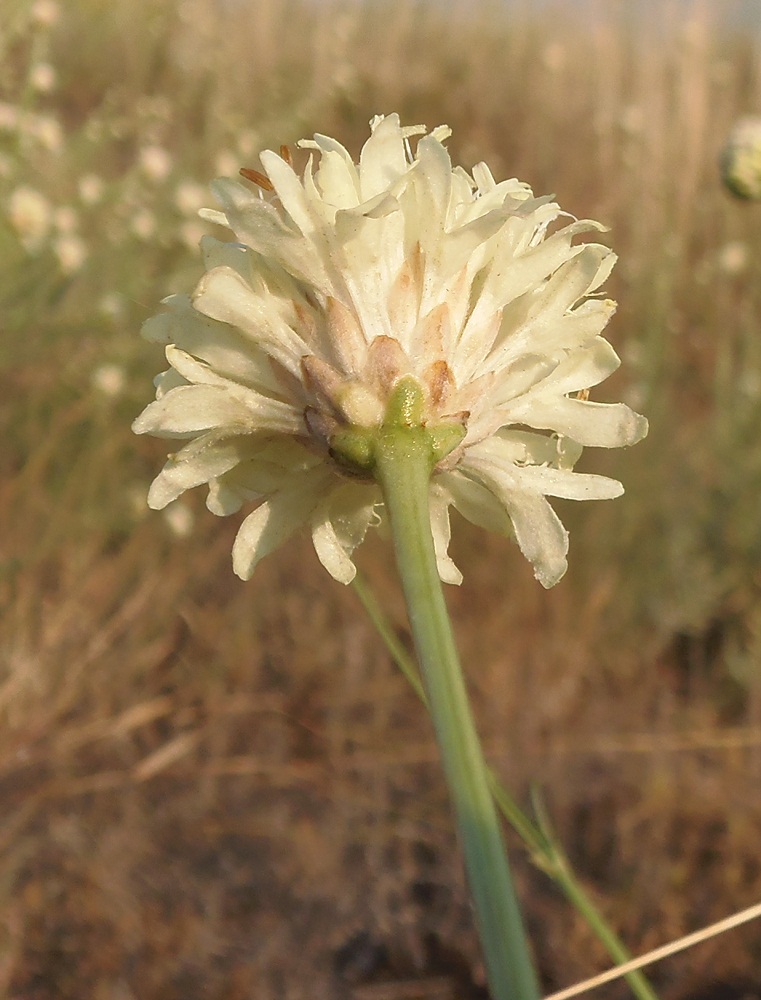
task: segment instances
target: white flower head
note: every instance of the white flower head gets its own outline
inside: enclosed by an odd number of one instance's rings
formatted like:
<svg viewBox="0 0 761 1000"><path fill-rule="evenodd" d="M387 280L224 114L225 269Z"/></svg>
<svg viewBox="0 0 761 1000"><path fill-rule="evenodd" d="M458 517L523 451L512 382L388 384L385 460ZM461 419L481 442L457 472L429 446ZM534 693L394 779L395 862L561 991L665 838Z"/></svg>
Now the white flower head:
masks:
<svg viewBox="0 0 761 1000"><path fill-rule="evenodd" d="M23 126L28 134L44 149L52 153L60 153L64 144L64 132L61 124L55 117L48 115L31 115L23 122Z"/></svg>
<svg viewBox="0 0 761 1000"><path fill-rule="evenodd" d="M399 386L413 384L422 400L422 421L441 446L430 482L431 523L442 580L458 584L462 576L448 555L450 506L476 524L516 539L544 587L554 585L566 571L567 533L546 498L606 499L624 492L616 480L572 471L584 445L619 447L642 439L648 423L622 403L591 402L587 392L617 368L620 360L601 334L616 305L597 295L616 258L600 243L574 244L577 234L603 229L595 222L570 220L549 197L537 198L518 180L496 182L485 163L468 172L452 165L444 144L448 128L401 127L397 115L375 118L357 164L336 140L319 134L298 144L309 153L304 170L297 174L286 151L261 153L262 172L246 171L256 186L227 179L213 185L222 210L201 213L234 232L235 242L202 241L205 273L192 296L170 295L165 310L145 323L144 336L165 345L170 368L156 379L157 397L135 421L134 430L183 441L152 485L148 504L161 510L192 486L209 484L208 508L220 516L248 508L234 545L232 562L239 577L249 578L259 560L306 524L320 560L336 579L348 583L356 572L350 556L369 528L383 517L383 500L362 442L372 441Z"/></svg>
<svg viewBox="0 0 761 1000"><path fill-rule="evenodd" d="M32 6L31 12L32 20L37 24L44 27L50 27L58 22L60 15L60 8L58 4L55 0L37 0Z"/></svg>
<svg viewBox="0 0 761 1000"><path fill-rule="evenodd" d="M31 67L29 75L29 82L31 87L39 93L44 94L49 93L55 88L57 81L57 75L55 69L51 64L44 62L40 62Z"/></svg>
<svg viewBox="0 0 761 1000"><path fill-rule="evenodd" d="M156 145L149 145L140 149L138 156L139 167L148 179L157 183L165 180L172 171L173 163L170 153L163 147Z"/></svg>
<svg viewBox="0 0 761 1000"><path fill-rule="evenodd" d="M105 181L98 175L93 173L89 173L82 176L79 181L78 186L79 197L83 204L90 206L96 205L102 200L105 190Z"/></svg>
<svg viewBox="0 0 761 1000"><path fill-rule="evenodd" d="M126 387L127 380L124 368L120 365L113 363L104 363L95 368L91 376L91 386L99 393L109 398L116 398L122 395Z"/></svg>
<svg viewBox="0 0 761 1000"><path fill-rule="evenodd" d="M724 184L731 193L742 199L755 200L761 199L761 116L746 116L737 122L731 132L721 153L720 164Z"/></svg>
<svg viewBox="0 0 761 1000"><path fill-rule="evenodd" d="M88 247L84 240L76 234L64 233L53 242L53 250L58 260L61 271L66 275L72 275L80 271L88 257Z"/></svg>
<svg viewBox="0 0 761 1000"><path fill-rule="evenodd" d="M20 186L13 191L8 200L8 214L10 221L28 252L37 253L45 243L51 227L53 209L47 198L37 190L27 186Z"/></svg>

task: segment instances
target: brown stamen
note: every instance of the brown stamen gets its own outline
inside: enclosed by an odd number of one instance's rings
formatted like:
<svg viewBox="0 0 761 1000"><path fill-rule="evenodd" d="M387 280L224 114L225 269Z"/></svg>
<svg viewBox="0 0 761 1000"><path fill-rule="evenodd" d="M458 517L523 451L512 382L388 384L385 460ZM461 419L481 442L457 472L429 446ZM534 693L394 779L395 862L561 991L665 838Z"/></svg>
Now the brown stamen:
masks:
<svg viewBox="0 0 761 1000"><path fill-rule="evenodd" d="M284 144L280 146L279 152L281 157L289 166L293 165L292 155L289 147Z"/></svg>
<svg viewBox="0 0 761 1000"><path fill-rule="evenodd" d="M248 180L251 181L264 190L270 192L274 191L274 186L267 176L259 171L251 168L240 168L239 174Z"/></svg>

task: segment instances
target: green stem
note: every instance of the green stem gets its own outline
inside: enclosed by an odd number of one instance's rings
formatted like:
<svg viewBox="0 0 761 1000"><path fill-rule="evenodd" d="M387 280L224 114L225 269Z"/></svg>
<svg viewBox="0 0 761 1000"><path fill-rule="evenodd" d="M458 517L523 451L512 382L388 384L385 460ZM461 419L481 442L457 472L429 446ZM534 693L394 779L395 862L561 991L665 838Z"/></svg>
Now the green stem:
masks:
<svg viewBox="0 0 761 1000"><path fill-rule="evenodd" d="M423 427L396 424L382 429L375 448L375 475L380 484L389 516L397 561L428 702L457 819L482 944L489 983L495 1000L537 1000L540 993L530 958L484 759L471 713L437 568L430 524L428 493L432 462L430 437Z"/></svg>
<svg viewBox="0 0 761 1000"><path fill-rule="evenodd" d="M567 859L542 812L539 825L531 820L515 801L493 770L489 769L488 775L491 792L500 811L524 842L535 865L556 882L566 898L584 918L614 961L622 965L631 959L631 954L609 925L570 867ZM361 576L357 574L353 586L363 606L394 661L425 705L427 699L414 661L396 635L381 606ZM659 1000L645 976L640 970L634 970L625 977L634 995L640 1000Z"/></svg>

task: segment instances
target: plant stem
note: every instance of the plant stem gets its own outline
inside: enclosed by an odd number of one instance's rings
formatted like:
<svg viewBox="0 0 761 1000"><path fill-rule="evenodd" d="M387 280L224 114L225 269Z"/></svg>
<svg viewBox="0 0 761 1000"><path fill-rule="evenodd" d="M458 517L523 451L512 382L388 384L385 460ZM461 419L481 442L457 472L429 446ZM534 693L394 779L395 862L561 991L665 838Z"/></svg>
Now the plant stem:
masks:
<svg viewBox="0 0 761 1000"><path fill-rule="evenodd" d="M501 782L493 770L489 767L488 774L491 792L499 810L523 841L535 865L557 883L566 898L586 921L614 961L622 965L631 959L631 954L607 922L574 873L542 810L538 824L528 817ZM353 586L363 606L394 661L424 704L428 704L415 662L398 638L373 593L358 572L353 582ZM625 976L633 994L640 1000L658 1000L657 995L641 970L633 970Z"/></svg>
<svg viewBox="0 0 761 1000"><path fill-rule="evenodd" d="M490 985L495 1000L537 1000L539 994L490 787L488 773L472 717L437 568L430 524L428 493L432 462L430 438L423 427L393 425L382 430L375 449L375 475L381 486L389 515L397 562L430 711L455 812Z"/></svg>

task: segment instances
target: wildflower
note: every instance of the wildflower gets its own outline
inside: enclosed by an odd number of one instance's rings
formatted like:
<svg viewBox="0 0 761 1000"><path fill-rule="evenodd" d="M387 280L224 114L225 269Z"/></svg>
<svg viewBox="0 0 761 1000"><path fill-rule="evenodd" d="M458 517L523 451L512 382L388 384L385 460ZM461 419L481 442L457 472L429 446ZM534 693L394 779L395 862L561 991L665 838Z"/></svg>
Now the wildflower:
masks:
<svg viewBox="0 0 761 1000"><path fill-rule="evenodd" d="M383 515L382 495L372 473L372 443L399 391L410 385L422 401L424 424L437 444L430 486L431 523L441 579L458 584L462 576L448 555L450 506L478 525L516 539L544 587L555 584L565 572L568 535L546 498L606 499L623 493L620 482L572 471L584 445L615 447L632 444L646 434L647 422L625 405L589 402L586 392L618 368L619 358L601 334L616 304L595 296L614 264L615 254L599 243L573 244L576 234L603 229L595 222L574 220L550 230L565 215L549 197L537 198L517 179L497 183L483 162L471 174L452 166L444 144L449 128L400 127L398 116L376 117L357 166L338 142L321 134L299 144L311 157L301 177L285 155L264 151L256 191L232 179L216 181L213 189L223 210L201 214L233 230L237 243L221 243L207 236L202 244L206 272L192 296L173 295L144 328L146 338L165 344L170 368L156 379L157 397L134 422L134 431L187 441L169 460L151 487L148 505L161 510L192 486L209 483L208 508L222 516L253 504L233 543L233 569L245 580L259 561L302 525L308 525L319 560L337 580L349 582L355 574L351 553ZM420 135L414 154L409 140Z"/></svg>
<svg viewBox="0 0 761 1000"><path fill-rule="evenodd" d="M740 198L752 200L761 199L761 117L748 116L739 120L732 131L721 153L720 166L724 183L730 192Z"/></svg>
<svg viewBox="0 0 761 1000"><path fill-rule="evenodd" d="M98 311L101 316L114 322L122 320L126 312L126 305L124 297L118 293L106 293L100 299L97 304Z"/></svg>
<svg viewBox="0 0 761 1000"><path fill-rule="evenodd" d="M0 131L6 131L11 132L15 131L19 128L22 118L20 110L17 106L4 102L0 102Z"/></svg>
<svg viewBox="0 0 761 1000"><path fill-rule="evenodd" d="M28 252L35 253L42 248L49 232L52 215L52 208L46 197L35 189L27 186L21 186L14 190L9 198L8 213L10 221L18 234L23 245Z"/></svg>
<svg viewBox="0 0 761 1000"><path fill-rule="evenodd" d="M51 27L59 20L60 14L60 9L58 3L53 0L37 0L32 6L31 12L32 20L37 24L44 27Z"/></svg>
<svg viewBox="0 0 761 1000"><path fill-rule="evenodd" d="M123 366L113 363L104 363L95 368L91 376L91 385L99 393L109 398L116 398L123 394L126 386L126 374Z"/></svg>
<svg viewBox="0 0 761 1000"><path fill-rule="evenodd" d="M29 82L32 88L39 93L49 93L55 88L57 80L56 72L53 66L48 63L42 62L31 67L29 77Z"/></svg>
<svg viewBox="0 0 761 1000"><path fill-rule="evenodd" d="M32 115L23 123L27 134L37 142L44 149L52 153L60 153L63 147L64 135L61 123L54 117L47 115Z"/></svg>
<svg viewBox="0 0 761 1000"><path fill-rule="evenodd" d="M155 216L150 210L143 208L135 212L130 221L130 227L133 234L139 239L146 242L152 238L155 233L157 224Z"/></svg>
<svg viewBox="0 0 761 1000"><path fill-rule="evenodd" d="M79 181L78 186L79 197L83 204L90 206L96 205L102 200L105 188L104 180L96 174L89 173L82 176Z"/></svg>
<svg viewBox="0 0 761 1000"><path fill-rule="evenodd" d="M57 208L53 214L53 220L55 227L59 233L68 234L75 232L79 226L79 218L75 209L71 206L65 205Z"/></svg>
<svg viewBox="0 0 761 1000"><path fill-rule="evenodd" d="M76 274L82 267L88 256L88 250L87 245L81 237L72 233L65 233L53 241L53 251L57 258L61 272L66 275Z"/></svg>
<svg viewBox="0 0 761 1000"><path fill-rule="evenodd" d="M719 270L726 275L733 276L739 275L747 269L750 258L750 253L748 245L741 241L736 240L725 243L717 253L716 260Z"/></svg>
<svg viewBox="0 0 761 1000"><path fill-rule="evenodd" d="M163 512L165 521L171 532L176 538L183 538L187 537L191 534L194 524L195 519L192 510L181 501L176 501L168 506Z"/></svg>
<svg viewBox="0 0 761 1000"><path fill-rule="evenodd" d="M155 145L150 145L141 149L138 156L138 161L140 168L149 179L156 182L161 182L168 177L172 169L172 159L169 153L162 147Z"/></svg>

